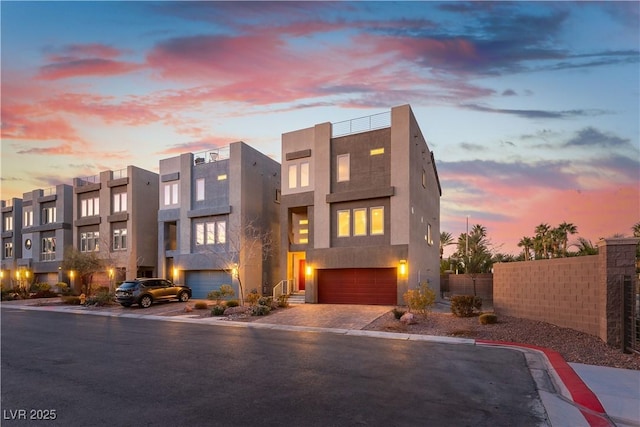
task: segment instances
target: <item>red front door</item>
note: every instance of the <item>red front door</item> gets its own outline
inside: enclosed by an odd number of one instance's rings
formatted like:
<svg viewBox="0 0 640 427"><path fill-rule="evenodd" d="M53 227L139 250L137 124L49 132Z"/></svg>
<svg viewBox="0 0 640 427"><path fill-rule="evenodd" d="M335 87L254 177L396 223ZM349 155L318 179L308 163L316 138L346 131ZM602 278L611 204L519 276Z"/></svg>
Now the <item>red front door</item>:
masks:
<svg viewBox="0 0 640 427"><path fill-rule="evenodd" d="M299 260L298 283L298 290L305 290L305 261L306 260L303 259Z"/></svg>

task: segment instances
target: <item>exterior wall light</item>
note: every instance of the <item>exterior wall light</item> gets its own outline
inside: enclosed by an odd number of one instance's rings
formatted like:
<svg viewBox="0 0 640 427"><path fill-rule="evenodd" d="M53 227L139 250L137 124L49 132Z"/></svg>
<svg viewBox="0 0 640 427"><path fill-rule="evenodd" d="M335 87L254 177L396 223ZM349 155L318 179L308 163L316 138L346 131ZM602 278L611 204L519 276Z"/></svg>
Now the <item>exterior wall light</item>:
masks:
<svg viewBox="0 0 640 427"><path fill-rule="evenodd" d="M306 276L311 276L313 272L313 268L309 265L307 265L305 269Z"/></svg>
<svg viewBox="0 0 640 427"><path fill-rule="evenodd" d="M403 259L399 261L399 274L404 277L407 273L407 261Z"/></svg>
<svg viewBox="0 0 640 427"><path fill-rule="evenodd" d="M179 273L177 268L174 267L172 270L172 278L175 283L176 278L178 277L178 273Z"/></svg>
<svg viewBox="0 0 640 427"><path fill-rule="evenodd" d="M233 278L238 278L238 265L236 264L234 264L232 271Z"/></svg>

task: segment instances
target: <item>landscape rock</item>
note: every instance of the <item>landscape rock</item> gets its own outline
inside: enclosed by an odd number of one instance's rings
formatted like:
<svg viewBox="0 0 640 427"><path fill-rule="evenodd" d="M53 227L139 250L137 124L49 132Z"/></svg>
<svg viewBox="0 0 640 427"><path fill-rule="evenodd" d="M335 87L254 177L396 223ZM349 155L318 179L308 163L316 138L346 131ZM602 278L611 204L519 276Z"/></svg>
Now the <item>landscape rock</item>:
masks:
<svg viewBox="0 0 640 427"><path fill-rule="evenodd" d="M407 325L416 324L417 324L417 320L414 314L409 312L407 312L401 316L400 321L401 322Z"/></svg>
<svg viewBox="0 0 640 427"><path fill-rule="evenodd" d="M226 316L236 314L245 313L248 309L248 307L238 306L236 307L230 307L226 309L225 310L223 314Z"/></svg>

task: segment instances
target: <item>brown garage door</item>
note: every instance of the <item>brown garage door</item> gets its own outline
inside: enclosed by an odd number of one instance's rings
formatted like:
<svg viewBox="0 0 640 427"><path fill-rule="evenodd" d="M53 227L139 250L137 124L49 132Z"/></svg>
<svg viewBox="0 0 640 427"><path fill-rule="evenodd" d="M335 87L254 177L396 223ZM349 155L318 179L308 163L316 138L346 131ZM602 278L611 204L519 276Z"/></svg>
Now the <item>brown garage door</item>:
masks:
<svg viewBox="0 0 640 427"><path fill-rule="evenodd" d="M318 302L330 304L359 304L382 305L397 305L397 277L396 268L378 268L376 269L318 269Z"/></svg>

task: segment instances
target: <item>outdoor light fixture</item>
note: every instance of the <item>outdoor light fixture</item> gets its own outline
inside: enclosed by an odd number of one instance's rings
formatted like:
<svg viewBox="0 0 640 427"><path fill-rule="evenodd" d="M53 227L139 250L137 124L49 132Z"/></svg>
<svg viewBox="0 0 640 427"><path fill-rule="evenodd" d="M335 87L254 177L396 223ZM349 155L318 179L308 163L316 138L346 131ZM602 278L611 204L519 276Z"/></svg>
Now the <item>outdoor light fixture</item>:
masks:
<svg viewBox="0 0 640 427"><path fill-rule="evenodd" d="M401 276L405 276L407 272L407 261L403 259L399 261L399 273Z"/></svg>
<svg viewBox="0 0 640 427"><path fill-rule="evenodd" d="M172 276L174 280L175 280L178 274L178 270L177 268L173 268L172 272Z"/></svg>
<svg viewBox="0 0 640 427"><path fill-rule="evenodd" d="M312 267L309 265L307 265L305 269L305 271L307 276L311 276L313 271Z"/></svg>
<svg viewBox="0 0 640 427"><path fill-rule="evenodd" d="M236 264L234 264L234 266L232 270L232 274L234 278L238 278L238 265Z"/></svg>

